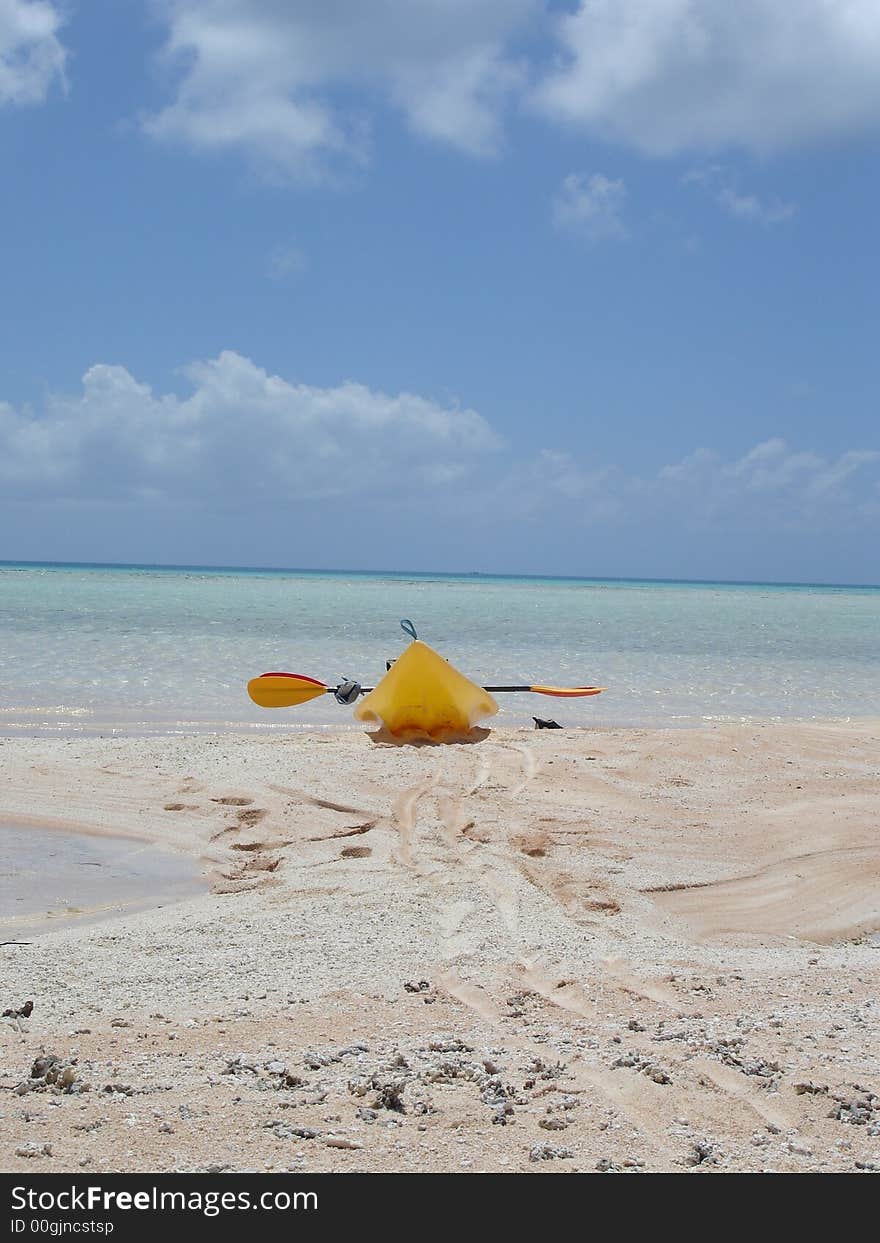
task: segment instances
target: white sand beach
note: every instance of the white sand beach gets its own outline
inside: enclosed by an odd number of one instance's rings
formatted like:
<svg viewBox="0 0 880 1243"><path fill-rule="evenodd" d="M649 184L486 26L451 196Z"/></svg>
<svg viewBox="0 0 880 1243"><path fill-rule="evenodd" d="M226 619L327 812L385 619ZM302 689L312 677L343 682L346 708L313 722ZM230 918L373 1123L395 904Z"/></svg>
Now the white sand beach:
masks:
<svg viewBox="0 0 880 1243"><path fill-rule="evenodd" d="M252 736L7 738L0 741L0 821L44 833L65 828L142 840L202 862L206 890L181 901L113 918L58 919L48 932L8 918L1 925L0 1007L6 1009L0 1054L0 1165L5 1170L206 1170L851 1170L880 1168L880 840L880 724L712 725L684 730L494 731L473 745L411 747L378 744L361 733Z"/></svg>

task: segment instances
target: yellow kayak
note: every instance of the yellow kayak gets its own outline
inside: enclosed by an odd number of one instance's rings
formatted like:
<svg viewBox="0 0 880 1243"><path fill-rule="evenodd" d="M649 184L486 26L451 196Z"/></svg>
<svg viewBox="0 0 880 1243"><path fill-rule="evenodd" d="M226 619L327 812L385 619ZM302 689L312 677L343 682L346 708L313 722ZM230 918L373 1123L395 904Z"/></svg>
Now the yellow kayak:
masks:
<svg viewBox="0 0 880 1243"><path fill-rule="evenodd" d="M468 731L481 719L498 713L498 705L491 694L465 677L429 646L415 639L377 685L355 709L355 717L362 721L381 722L392 735L419 732L432 737Z"/></svg>

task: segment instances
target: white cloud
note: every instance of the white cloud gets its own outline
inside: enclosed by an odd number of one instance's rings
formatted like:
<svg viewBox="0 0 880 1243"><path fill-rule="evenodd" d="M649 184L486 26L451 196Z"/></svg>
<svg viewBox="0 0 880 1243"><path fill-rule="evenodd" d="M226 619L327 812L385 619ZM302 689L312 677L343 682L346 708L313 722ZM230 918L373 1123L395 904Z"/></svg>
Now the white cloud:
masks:
<svg viewBox="0 0 880 1243"><path fill-rule="evenodd" d="M47 0L0 0L0 104L23 105L42 103L55 80L63 82L66 53L57 36L63 22L59 7Z"/></svg>
<svg viewBox="0 0 880 1243"><path fill-rule="evenodd" d="M626 522L628 499L639 484L614 466L579 462L570 452L544 448L533 458L516 464L498 481L495 500L500 510L513 519L531 519L551 511L557 518L583 525L605 524L618 525Z"/></svg>
<svg viewBox="0 0 880 1243"><path fill-rule="evenodd" d="M553 211L554 221L558 227L575 231L595 241L626 236L626 230L620 215L626 198L626 188L623 180L613 180L600 173L589 176L573 173L566 176L554 202Z"/></svg>
<svg viewBox="0 0 880 1243"><path fill-rule="evenodd" d="M0 403L0 484L5 497L134 500L186 497L223 508L236 501L255 506L384 492L401 497L452 478L462 478L502 442L474 410L444 407L411 393L389 396L352 382L325 389L293 384L269 374L238 353L225 352L215 359L192 364L184 371L194 390L189 397L158 396L121 366L95 365L84 376L81 397L53 396L38 415Z"/></svg>
<svg viewBox="0 0 880 1243"><path fill-rule="evenodd" d="M718 201L725 211L734 218L766 225L775 225L792 219L796 211L795 205L789 202L784 202L776 198L765 200L754 194L741 194L726 186L719 192Z"/></svg>
<svg viewBox="0 0 880 1243"><path fill-rule="evenodd" d="M856 523L866 515L870 489L880 479L880 452L869 450L848 450L831 460L813 452L793 450L784 440L776 438L760 443L741 458L725 463L717 453L702 449L677 464L660 470L656 482L658 495L666 505L680 506L683 496L694 509L695 520L713 525L733 523L750 529L768 527L799 530Z"/></svg>
<svg viewBox="0 0 880 1243"><path fill-rule="evenodd" d="M78 396L54 395L37 412L0 402L0 497L4 501L103 503L144 508L157 516L178 500L209 515L233 511L278 512L305 502L317 522L322 504L348 500L361 514L420 514L419 520L482 525L554 520L570 532L590 528L698 529L771 532L861 530L880 521L880 452L856 448L828 457L771 438L732 460L704 448L650 473L631 474L613 464L580 460L570 452L547 449L530 459L514 459L496 430L478 413L406 393L391 396L351 381L327 389L291 383L231 351L186 367L190 395L156 394L121 366L96 365L87 370Z"/></svg>
<svg viewBox="0 0 880 1243"><path fill-rule="evenodd" d="M850 449L833 458L793 449L779 438L761 442L740 458L725 461L716 451L701 449L648 475L629 474L614 466L579 462L569 453L546 450L530 461L517 464L497 485L495 504L512 519L528 522L549 511L568 525L622 527L650 525L652 529L690 529L757 532L857 530L880 519L877 497L880 486L880 451Z"/></svg>
<svg viewBox="0 0 880 1243"><path fill-rule="evenodd" d="M276 246L269 256L268 267L268 274L273 280L282 281L294 276L303 271L306 266L306 257L302 250L297 246L289 244Z"/></svg>
<svg viewBox="0 0 880 1243"><path fill-rule="evenodd" d="M698 185L712 196L725 213L738 220L768 226L773 226L790 221L798 210L794 203L782 201L776 195L764 199L754 192L742 192L735 187L724 167L719 164L713 164L690 170L683 177L684 184Z"/></svg>
<svg viewBox="0 0 880 1243"><path fill-rule="evenodd" d="M564 55L539 85L535 102L551 117L574 123L603 138L621 141L653 155L740 146L760 153L880 128L880 4L872 0L583 0L575 12L555 17L553 24Z"/></svg>
<svg viewBox="0 0 880 1243"><path fill-rule="evenodd" d="M538 10L539 0L354 0L319 0L156 0L157 10L169 29L165 55L179 77L175 98L166 108L143 122L149 134L203 149L231 149L247 154L265 171L301 179L323 175L339 161L363 160L368 142L367 108L377 98L399 109L414 132L476 155L493 154L501 142L500 111L506 98L523 81L523 69L504 49L508 36ZM330 100L334 87L348 92L346 105Z"/></svg>

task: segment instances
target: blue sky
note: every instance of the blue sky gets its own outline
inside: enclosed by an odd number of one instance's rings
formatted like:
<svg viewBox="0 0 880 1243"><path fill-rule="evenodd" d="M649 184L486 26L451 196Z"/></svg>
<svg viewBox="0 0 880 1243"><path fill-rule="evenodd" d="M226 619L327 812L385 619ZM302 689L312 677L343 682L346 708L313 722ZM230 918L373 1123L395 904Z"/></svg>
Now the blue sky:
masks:
<svg viewBox="0 0 880 1243"><path fill-rule="evenodd" d="M59 559L880 582L877 197L880 186L880 12L874 0L583 0L127 0L0 0L0 149L5 175L0 207L0 558Z"/></svg>

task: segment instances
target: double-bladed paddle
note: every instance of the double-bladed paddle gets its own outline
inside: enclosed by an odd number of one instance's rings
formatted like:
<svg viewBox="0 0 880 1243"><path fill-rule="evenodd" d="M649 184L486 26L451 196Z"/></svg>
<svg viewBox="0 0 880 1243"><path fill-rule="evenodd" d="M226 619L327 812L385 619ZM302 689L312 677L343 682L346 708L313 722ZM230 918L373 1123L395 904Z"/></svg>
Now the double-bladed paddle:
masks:
<svg viewBox="0 0 880 1243"><path fill-rule="evenodd" d="M305 675L276 672L271 672L252 679L248 684L249 697L258 705L265 708L280 708L300 705L323 694L334 694L341 703L351 703L361 694L368 694L373 688L360 686L350 682L333 687ZM592 686L586 687L556 687L541 685L511 685L507 686L490 686L483 688L490 693L533 693L562 698L586 697L601 693L605 688Z"/></svg>

